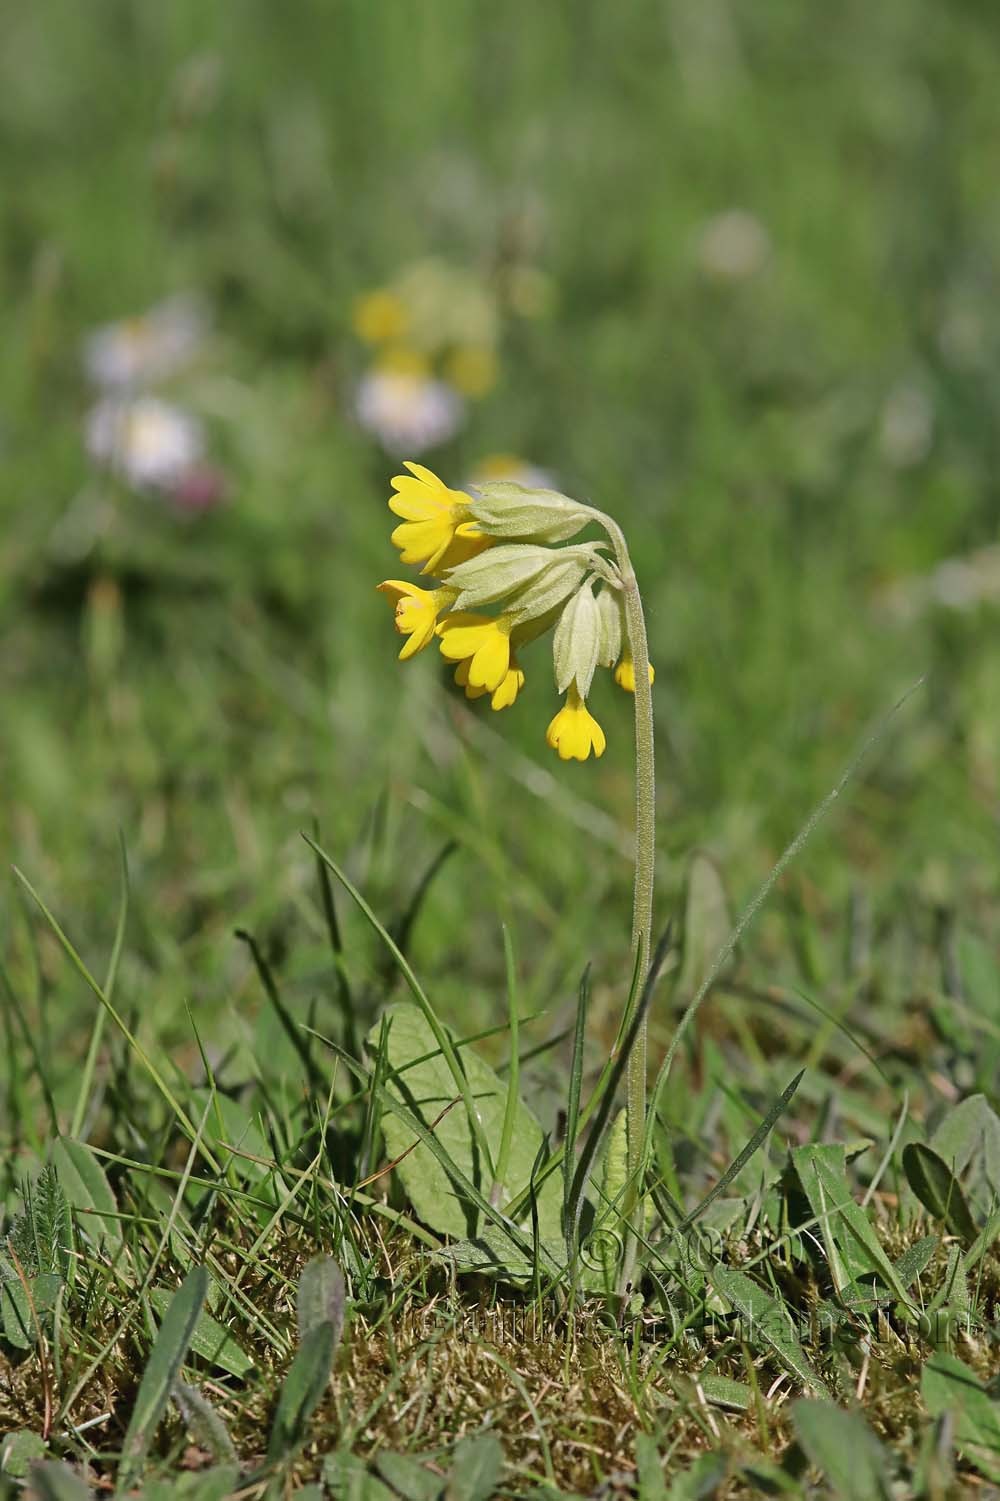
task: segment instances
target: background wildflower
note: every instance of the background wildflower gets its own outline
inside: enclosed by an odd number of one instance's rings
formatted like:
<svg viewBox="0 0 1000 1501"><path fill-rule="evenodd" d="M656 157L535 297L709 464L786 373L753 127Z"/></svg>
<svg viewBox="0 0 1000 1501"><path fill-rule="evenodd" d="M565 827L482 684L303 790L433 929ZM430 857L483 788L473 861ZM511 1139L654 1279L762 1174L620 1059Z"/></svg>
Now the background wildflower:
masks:
<svg viewBox="0 0 1000 1501"><path fill-rule="evenodd" d="M465 406L460 394L444 382L429 375L419 357L398 357L366 373L358 383L355 400L355 412L360 425L375 436L388 452L399 455L406 452L421 453L448 440L458 432L464 422Z"/></svg>
<svg viewBox="0 0 1000 1501"><path fill-rule="evenodd" d="M136 488L170 490L204 457L204 437L200 422L188 412L157 397L147 395L129 399L108 397L93 408L86 420L85 439L88 452L97 463L119 474Z"/></svg>
<svg viewBox="0 0 1000 1501"><path fill-rule="evenodd" d="M185 293L169 297L143 314L99 327L86 337L83 348L83 361L87 375L94 384L108 389L135 388L157 384L173 376L194 360L203 345L210 324L206 302L194 294Z"/></svg>

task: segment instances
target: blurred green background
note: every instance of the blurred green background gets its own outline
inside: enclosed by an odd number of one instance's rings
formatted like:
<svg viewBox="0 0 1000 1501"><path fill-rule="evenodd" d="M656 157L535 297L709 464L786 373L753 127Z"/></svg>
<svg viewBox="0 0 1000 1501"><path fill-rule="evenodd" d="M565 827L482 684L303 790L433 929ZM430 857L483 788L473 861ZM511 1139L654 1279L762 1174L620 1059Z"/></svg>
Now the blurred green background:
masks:
<svg viewBox="0 0 1000 1501"><path fill-rule="evenodd" d="M404 668L378 580L399 575L385 502L399 463L356 418L357 389L376 354L356 333L357 300L434 256L493 309L496 377L449 439L414 455L457 485L488 455L513 453L619 516L635 548L657 668L662 917L675 908L689 851L711 849L741 905L880 716L923 676L752 941L770 975L788 966L783 926L805 909L837 950L848 903L863 891L875 929L929 934L945 912L993 937L1000 732L998 516L1000 16L976 0L854 0L821 9L780 0L635 0L634 4L365 0L318 4L47 0L6 10L1 62L0 409L1 846L29 874L99 973L115 931L119 836L129 851L132 908L121 1003L147 1033L191 1045L186 1003L207 1035L226 1039L259 1007L257 983L233 928L253 928L288 984L306 997L323 984L324 932L310 853L298 835L314 823L387 919L404 908L438 847L457 839L412 935L417 961L448 1015L495 1017L502 998L501 915L517 928L527 1008L564 1002L585 956L617 996L627 953L631 705L606 681L593 699L610 744L602 761L564 767L543 743L555 699L544 645L528 658L529 690L504 716L462 701L429 653ZM179 292L197 294L213 315L195 358L156 389L201 421L220 504L196 512L101 469L84 441L95 392L80 352L94 329L139 314ZM36 977L39 1014L68 1071L86 1042L90 1006L78 981L33 954L14 887L3 896L8 963ZM347 915L354 967L376 976L375 949Z"/></svg>

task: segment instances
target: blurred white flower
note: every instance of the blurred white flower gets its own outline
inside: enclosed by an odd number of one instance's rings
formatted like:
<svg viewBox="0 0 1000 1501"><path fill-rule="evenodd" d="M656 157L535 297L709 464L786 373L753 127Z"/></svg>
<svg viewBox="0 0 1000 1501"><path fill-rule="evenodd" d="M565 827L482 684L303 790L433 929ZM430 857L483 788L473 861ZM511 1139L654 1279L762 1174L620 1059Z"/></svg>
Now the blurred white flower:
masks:
<svg viewBox="0 0 1000 1501"><path fill-rule="evenodd" d="M87 375L95 385L108 389L132 388L150 385L170 377L194 359L207 334L209 323L208 312L202 300L192 294L178 294L161 302L142 315L122 320L96 329L84 341L83 360Z"/></svg>
<svg viewBox="0 0 1000 1501"><path fill-rule="evenodd" d="M100 401L89 413L86 422L85 440L88 453L95 462L119 474L137 489L171 490L201 460L204 452L203 430L197 419L179 408L156 397L147 395L134 398L109 397Z"/></svg>
<svg viewBox="0 0 1000 1501"><path fill-rule="evenodd" d="M986 604L1000 604L1000 544L992 544L966 554L945 559L927 573L896 581L882 596L881 602L890 614L902 622L911 622L932 607L966 613Z"/></svg>
<svg viewBox="0 0 1000 1501"><path fill-rule="evenodd" d="M557 489L555 478L551 473L513 454L498 453L486 456L474 466L463 488L475 488L478 483L499 480L509 481L530 489Z"/></svg>
<svg viewBox="0 0 1000 1501"><path fill-rule="evenodd" d="M713 278L724 281L737 281L751 277L762 269L770 255L771 245L767 231L758 219L746 210L732 208L709 219L701 229L698 247L698 259L702 271Z"/></svg>
<svg viewBox="0 0 1000 1501"><path fill-rule="evenodd" d="M421 368L400 366L376 367L361 378L356 393L356 415L361 426L376 436L389 453L413 455L447 441L462 427L465 409L463 400L451 386L430 376Z"/></svg>
<svg viewBox="0 0 1000 1501"><path fill-rule="evenodd" d="M917 465L927 457L933 440L935 414L932 402L925 390L913 383L902 383L891 390L882 408L878 438L880 449L887 462L897 468L908 468Z"/></svg>

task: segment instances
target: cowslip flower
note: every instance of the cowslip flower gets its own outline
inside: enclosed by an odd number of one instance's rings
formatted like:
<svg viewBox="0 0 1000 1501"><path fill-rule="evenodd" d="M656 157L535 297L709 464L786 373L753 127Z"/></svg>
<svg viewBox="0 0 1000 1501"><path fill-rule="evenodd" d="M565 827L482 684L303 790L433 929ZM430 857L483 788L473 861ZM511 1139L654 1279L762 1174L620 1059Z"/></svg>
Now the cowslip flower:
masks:
<svg viewBox="0 0 1000 1501"><path fill-rule="evenodd" d="M378 587L394 602L397 630L408 638L399 655L405 660L437 639L442 658L455 666L454 680L470 700L488 696L494 711L512 706L526 683L518 655L519 649L552 630L556 688L566 699L548 726L546 739L564 761L603 755L607 737L585 703L598 666L618 667L619 681L634 673L623 602L626 581L606 542L578 541L562 546L591 523L608 521L592 508L550 489L525 487L510 481L483 481L470 493L448 487L435 473L409 460L404 473L393 478L390 507L402 520L391 535L404 560L443 580L437 588L422 588L402 580L388 580Z"/></svg>
<svg viewBox="0 0 1000 1501"><path fill-rule="evenodd" d="M598 758L603 754L606 747L606 737L600 725L587 708L586 702L573 681L568 688L566 702L549 723L546 735L547 744L557 751L562 760L587 760L592 752Z"/></svg>
<svg viewBox="0 0 1000 1501"><path fill-rule="evenodd" d="M481 534L471 515L470 497L461 491L448 488L432 471L411 461L405 461L409 474L395 476L391 482L394 493L389 502L390 509L403 520L393 531L391 541L400 549L402 562L410 565L423 564L422 573L431 574L442 568L454 567L467 560L488 545L489 539Z"/></svg>
<svg viewBox="0 0 1000 1501"><path fill-rule="evenodd" d="M399 653L399 660L407 660L428 645L434 638L440 614L451 606L456 596L456 591L444 586L435 590L425 590L404 580L385 580L377 586L378 591L384 593L394 606L395 629L407 638Z"/></svg>
<svg viewBox="0 0 1000 1501"><path fill-rule="evenodd" d="M635 694L636 680L634 662L630 651L626 650L613 671L616 684L631 694ZM655 680L655 670L651 662L648 666L649 683L653 684Z"/></svg>
<svg viewBox="0 0 1000 1501"><path fill-rule="evenodd" d="M511 635L515 621L509 614L491 617L469 612L457 612L445 617L438 627L441 654L447 660L454 662L468 661L465 677L467 686L492 693L499 689L510 671L511 661Z"/></svg>
<svg viewBox="0 0 1000 1501"><path fill-rule="evenodd" d="M498 711L512 706L525 683L526 676L512 650L507 672L490 696L492 710ZM456 685L463 688L468 699L475 700L488 694L490 690L483 686L474 686L469 681L471 658L461 660L453 676Z"/></svg>

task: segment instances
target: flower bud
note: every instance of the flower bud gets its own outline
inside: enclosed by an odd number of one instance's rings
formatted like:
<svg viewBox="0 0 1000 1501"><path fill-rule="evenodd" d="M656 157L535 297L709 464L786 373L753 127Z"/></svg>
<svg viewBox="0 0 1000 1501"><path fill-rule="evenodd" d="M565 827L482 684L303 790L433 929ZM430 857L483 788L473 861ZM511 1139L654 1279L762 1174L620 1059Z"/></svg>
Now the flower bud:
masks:
<svg viewBox="0 0 1000 1501"><path fill-rule="evenodd" d="M622 603L620 593L605 586L597 597L597 604L600 620L600 634L598 654L598 664L603 667L611 668L616 664L621 654L623 636Z"/></svg>
<svg viewBox="0 0 1000 1501"><path fill-rule="evenodd" d="M593 594L591 582L589 578L571 598L563 611L554 634L553 655L557 690L563 694L574 680L581 697L586 699L598 661L601 632L601 618L598 603Z"/></svg>
<svg viewBox="0 0 1000 1501"><path fill-rule="evenodd" d="M494 537L529 539L533 541L551 543L569 539L594 518L594 510L554 490L528 488L511 481L498 480L476 483L471 503L471 513L484 533Z"/></svg>

